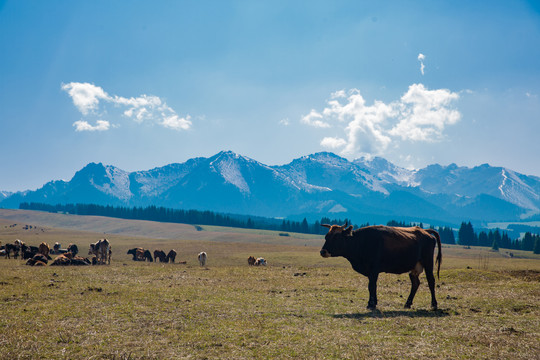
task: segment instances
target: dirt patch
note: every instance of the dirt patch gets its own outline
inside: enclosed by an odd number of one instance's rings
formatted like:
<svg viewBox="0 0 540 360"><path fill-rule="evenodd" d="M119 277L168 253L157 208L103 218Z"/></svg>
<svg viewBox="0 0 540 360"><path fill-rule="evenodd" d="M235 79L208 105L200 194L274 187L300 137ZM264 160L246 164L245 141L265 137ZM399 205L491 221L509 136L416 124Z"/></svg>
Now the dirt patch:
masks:
<svg viewBox="0 0 540 360"><path fill-rule="evenodd" d="M525 281L538 282L540 282L540 271L536 270L507 270L509 271L504 271L501 273L507 274L513 277L518 278Z"/></svg>

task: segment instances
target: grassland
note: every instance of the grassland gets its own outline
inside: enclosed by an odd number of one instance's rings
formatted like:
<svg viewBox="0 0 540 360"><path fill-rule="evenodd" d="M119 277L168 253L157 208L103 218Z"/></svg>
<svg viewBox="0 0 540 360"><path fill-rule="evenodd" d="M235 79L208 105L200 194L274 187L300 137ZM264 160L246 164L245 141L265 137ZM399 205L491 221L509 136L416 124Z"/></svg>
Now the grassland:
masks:
<svg viewBox="0 0 540 360"><path fill-rule="evenodd" d="M318 254L322 238L300 236L280 237L277 233L237 232L213 227L198 232L191 226L60 215L0 210L0 240L4 243L19 238L33 245L45 242L77 243L81 249L105 235L113 244L113 263L109 266L81 267L27 267L22 260L0 260L0 359L245 359L249 358L350 359L538 359L540 352L540 259L530 253L514 252L512 259L505 250L495 253L485 249L464 249L450 245L443 248L443 264L437 290L440 310L429 311L430 300L425 279L419 289L412 310L402 309L410 287L407 275L382 274L379 280L379 309L374 312L365 309L367 301L367 279L355 273L343 258L322 259ZM174 247L179 253L177 259L188 264L133 263L125 251L134 246L167 250ZM268 267L247 267L248 255L263 256L270 262ZM207 267L198 267L195 255L203 249L210 255Z"/></svg>

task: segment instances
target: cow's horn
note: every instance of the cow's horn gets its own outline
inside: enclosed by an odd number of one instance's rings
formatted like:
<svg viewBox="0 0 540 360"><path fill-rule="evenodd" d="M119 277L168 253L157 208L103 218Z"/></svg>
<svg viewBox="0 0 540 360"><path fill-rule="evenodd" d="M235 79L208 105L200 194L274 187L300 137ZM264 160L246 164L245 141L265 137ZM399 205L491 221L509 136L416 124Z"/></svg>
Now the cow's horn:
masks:
<svg viewBox="0 0 540 360"><path fill-rule="evenodd" d="M325 224L321 224L321 226L329 228L331 228L331 225Z"/></svg>

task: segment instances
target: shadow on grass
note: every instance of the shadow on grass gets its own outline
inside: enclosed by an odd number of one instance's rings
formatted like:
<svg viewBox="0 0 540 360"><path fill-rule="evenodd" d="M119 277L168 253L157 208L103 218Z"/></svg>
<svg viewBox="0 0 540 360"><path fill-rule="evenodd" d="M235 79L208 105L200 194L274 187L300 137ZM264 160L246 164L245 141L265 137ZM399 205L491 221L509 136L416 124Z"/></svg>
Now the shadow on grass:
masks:
<svg viewBox="0 0 540 360"><path fill-rule="evenodd" d="M433 318L444 317L452 315L453 313L447 309L439 309L434 311L430 310L408 310L386 311L377 310L372 311L368 310L362 313L335 314L330 316L339 319L354 319L377 318L395 318L399 317L420 318Z"/></svg>

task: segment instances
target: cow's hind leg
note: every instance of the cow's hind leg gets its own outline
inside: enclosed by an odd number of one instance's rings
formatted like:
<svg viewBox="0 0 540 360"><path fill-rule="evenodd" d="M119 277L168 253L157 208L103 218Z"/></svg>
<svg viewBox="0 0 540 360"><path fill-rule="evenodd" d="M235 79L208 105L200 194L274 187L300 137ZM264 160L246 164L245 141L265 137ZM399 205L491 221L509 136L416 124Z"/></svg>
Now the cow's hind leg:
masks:
<svg viewBox="0 0 540 360"><path fill-rule="evenodd" d="M431 305L433 310L437 310L437 306L438 306L435 295L435 279L432 271L428 271L426 268L426 276L428 284L431 294L432 302L431 300Z"/></svg>
<svg viewBox="0 0 540 360"><path fill-rule="evenodd" d="M376 274L373 274L368 277L369 281L368 285L369 295L369 299L367 307L367 309L374 310L376 309L377 301L377 287L378 273L374 273Z"/></svg>
<svg viewBox="0 0 540 360"><path fill-rule="evenodd" d="M404 307L406 308L410 308L412 306L413 300L418 289L420 282L418 275L412 272L409 275L411 282L411 289L410 294L408 298Z"/></svg>

